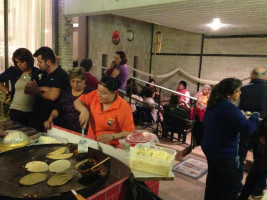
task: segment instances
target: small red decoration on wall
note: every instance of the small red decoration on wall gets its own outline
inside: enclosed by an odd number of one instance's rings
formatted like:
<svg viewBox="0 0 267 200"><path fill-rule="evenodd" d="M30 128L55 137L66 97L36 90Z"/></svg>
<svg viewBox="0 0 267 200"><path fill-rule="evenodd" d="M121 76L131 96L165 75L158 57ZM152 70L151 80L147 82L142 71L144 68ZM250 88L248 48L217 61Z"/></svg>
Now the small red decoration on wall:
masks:
<svg viewBox="0 0 267 200"><path fill-rule="evenodd" d="M118 31L114 31L113 33L112 40L113 44L118 45L120 41L119 32Z"/></svg>

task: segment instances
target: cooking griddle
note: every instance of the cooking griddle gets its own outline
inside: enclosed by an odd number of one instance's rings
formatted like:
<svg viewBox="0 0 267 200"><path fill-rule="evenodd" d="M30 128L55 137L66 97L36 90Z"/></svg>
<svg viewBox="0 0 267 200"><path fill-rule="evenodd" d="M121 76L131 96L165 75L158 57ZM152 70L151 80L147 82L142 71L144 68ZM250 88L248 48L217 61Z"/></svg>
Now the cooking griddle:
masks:
<svg viewBox="0 0 267 200"><path fill-rule="evenodd" d="M84 178L78 171L74 169L76 163L82 160L90 157L94 158L98 163L108 156L90 147L88 153L75 156L75 155L68 159L71 163L71 168L65 171L73 174L72 180L61 186L55 187L48 186L46 182L54 173L47 171L48 177L46 181L32 186L23 186L19 184L19 180L24 176L30 173L24 167L29 161L45 161L48 165L54 161L45 157L47 154L64 146L67 148L65 153L72 152L77 148L77 144L69 144L65 145L59 144L50 144L46 145L42 145L30 146L5 152L0 154L0 195L1 199L53 199L76 199L69 190L73 189L86 197L90 196L126 176L130 175L130 170L127 166L116 159L111 157L111 159L103 164L103 168L101 169L100 173L88 178ZM114 170L119 167L119 173L121 177L117 176L110 176L110 169L113 165ZM34 194L38 195L35 198L29 197Z"/></svg>

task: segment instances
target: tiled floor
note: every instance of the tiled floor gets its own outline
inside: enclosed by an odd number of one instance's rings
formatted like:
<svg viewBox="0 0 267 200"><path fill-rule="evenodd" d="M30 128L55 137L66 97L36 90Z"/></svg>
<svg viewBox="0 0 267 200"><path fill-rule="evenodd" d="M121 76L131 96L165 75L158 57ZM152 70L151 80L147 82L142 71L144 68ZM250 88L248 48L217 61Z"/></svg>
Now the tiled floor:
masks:
<svg viewBox="0 0 267 200"><path fill-rule="evenodd" d="M197 180L194 179L176 172L173 172L175 177L174 176L174 181L160 181L159 194L160 197L165 200L200 200L204 199L204 198L206 175ZM164 146L171 148L175 145L180 147L176 147L176 149L181 150L186 148L187 146L186 144L182 144L178 142L174 142L163 140L165 141L160 141L165 144ZM206 160L206 159L200 147L197 147L189 154L188 155L199 158L199 159ZM188 134L186 143L189 144L191 139L190 134L189 136ZM174 164L178 163L180 161L176 160L175 160ZM182 159L182 157L179 158Z"/></svg>
<svg viewBox="0 0 267 200"><path fill-rule="evenodd" d="M175 176L173 181L160 181L159 190L159 197L165 200L203 200L204 198L205 189L206 175L197 180L181 174L179 173L173 172ZM191 136L192 135L188 134L186 144L183 144L177 141L172 141L164 139L159 138L161 146L164 146L169 148L176 149L178 153L185 150L189 145L191 140ZM202 151L200 146L193 148L193 151L186 156L191 156L196 157L203 160L207 159ZM252 161L252 155L250 152L247 157L247 161ZM178 157L174 164L178 163L184 156ZM263 200L267 200L267 193L262 199ZM247 174L245 172L243 181L244 182ZM142 132L140 128L138 132ZM149 131L148 129L144 131ZM253 200L253 198L250 199Z"/></svg>

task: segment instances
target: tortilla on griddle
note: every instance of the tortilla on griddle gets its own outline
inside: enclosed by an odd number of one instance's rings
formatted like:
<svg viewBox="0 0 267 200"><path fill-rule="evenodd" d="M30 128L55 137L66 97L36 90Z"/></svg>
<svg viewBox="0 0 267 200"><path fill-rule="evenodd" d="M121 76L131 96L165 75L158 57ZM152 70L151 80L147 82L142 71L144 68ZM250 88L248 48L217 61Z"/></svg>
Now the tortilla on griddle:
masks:
<svg viewBox="0 0 267 200"><path fill-rule="evenodd" d="M35 184L45 181L47 178L47 174L43 173L33 173L29 174L20 179L19 183L22 185L27 186L35 185Z"/></svg>
<svg viewBox="0 0 267 200"><path fill-rule="evenodd" d="M69 158L74 154L72 153L67 153L65 154L48 154L46 157L50 159L57 160L65 159Z"/></svg>
<svg viewBox="0 0 267 200"><path fill-rule="evenodd" d="M68 160L59 160L52 162L49 166L49 171L52 172L59 173L64 171L70 168L71 164L72 163Z"/></svg>
<svg viewBox="0 0 267 200"><path fill-rule="evenodd" d="M63 148L60 148L52 152L48 153L48 155L62 154L66 151L66 147L61 147Z"/></svg>
<svg viewBox="0 0 267 200"><path fill-rule="evenodd" d="M40 161L31 161L33 162L28 162L25 166L26 169L31 172L44 172L48 170L48 167L47 163Z"/></svg>
<svg viewBox="0 0 267 200"><path fill-rule="evenodd" d="M58 173L56 174L49 179L48 178L47 184L50 186L59 186L63 185L69 181L73 178L73 175L69 173Z"/></svg>

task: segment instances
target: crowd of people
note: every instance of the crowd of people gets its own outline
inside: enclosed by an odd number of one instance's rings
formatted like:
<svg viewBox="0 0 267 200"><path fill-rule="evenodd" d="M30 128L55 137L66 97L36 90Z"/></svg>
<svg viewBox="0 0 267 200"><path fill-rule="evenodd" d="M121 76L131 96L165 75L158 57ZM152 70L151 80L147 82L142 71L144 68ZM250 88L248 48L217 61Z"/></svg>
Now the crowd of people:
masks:
<svg viewBox="0 0 267 200"><path fill-rule="evenodd" d="M112 63L100 81L89 72L93 62L89 59L83 59L80 63L74 62L73 68L68 73L58 65L59 61L50 47L40 47L33 55L28 49L20 48L15 51L12 58L14 65L10 67L0 75L0 90L11 98L10 113L10 119L23 125L32 127L41 132L51 128L52 124L80 133L84 128L89 138L121 148L119 141L135 131L134 117L139 107L145 107L149 109L154 122L163 122L164 110L161 106L162 101L155 85L156 81L152 79L148 79L148 84L139 91L139 87L133 79L128 79L129 73L126 54L122 51L115 52ZM167 105L183 109L193 121L196 116L204 127L201 143L202 149L207 158L208 170L205 193L205 200L219 199L224 200L246 200L251 194L255 197L262 195L266 185L267 162L267 114L267 70L261 66L253 70L251 74L251 82L243 87L241 80L234 78L227 78L220 81L213 89L208 85L204 85L196 95L197 101L190 101L190 93L187 87L187 82L183 80L179 81L176 91L169 96ZM242 181L244 170L244 162L247 152L253 148L254 162L243 187ZM11 92L3 83L8 81L11 83ZM34 66L34 56L37 60L37 67ZM248 111L252 113L248 117Z"/></svg>
<svg viewBox="0 0 267 200"><path fill-rule="evenodd" d="M52 49L48 47L40 47L33 55L28 49L22 48L16 50L13 55L13 61L15 66L10 67L0 75L0 90L6 94L7 98L11 97L10 115L10 119L18 122L23 125L32 127L41 132L51 128L52 124L74 131L81 132L83 128L90 138L119 147L118 139L124 138L134 131L134 126L131 107L126 101L119 96L118 89L124 90L128 76L127 60L125 52L120 51L116 52L111 67L113 68L111 73L104 77L99 81L89 72L92 66L92 61L89 59L83 59L78 67L78 62L74 62L73 68L68 73L58 65L58 61ZM8 81L11 81L11 93L4 83ZM36 57L38 67L34 67L34 57Z"/></svg>

